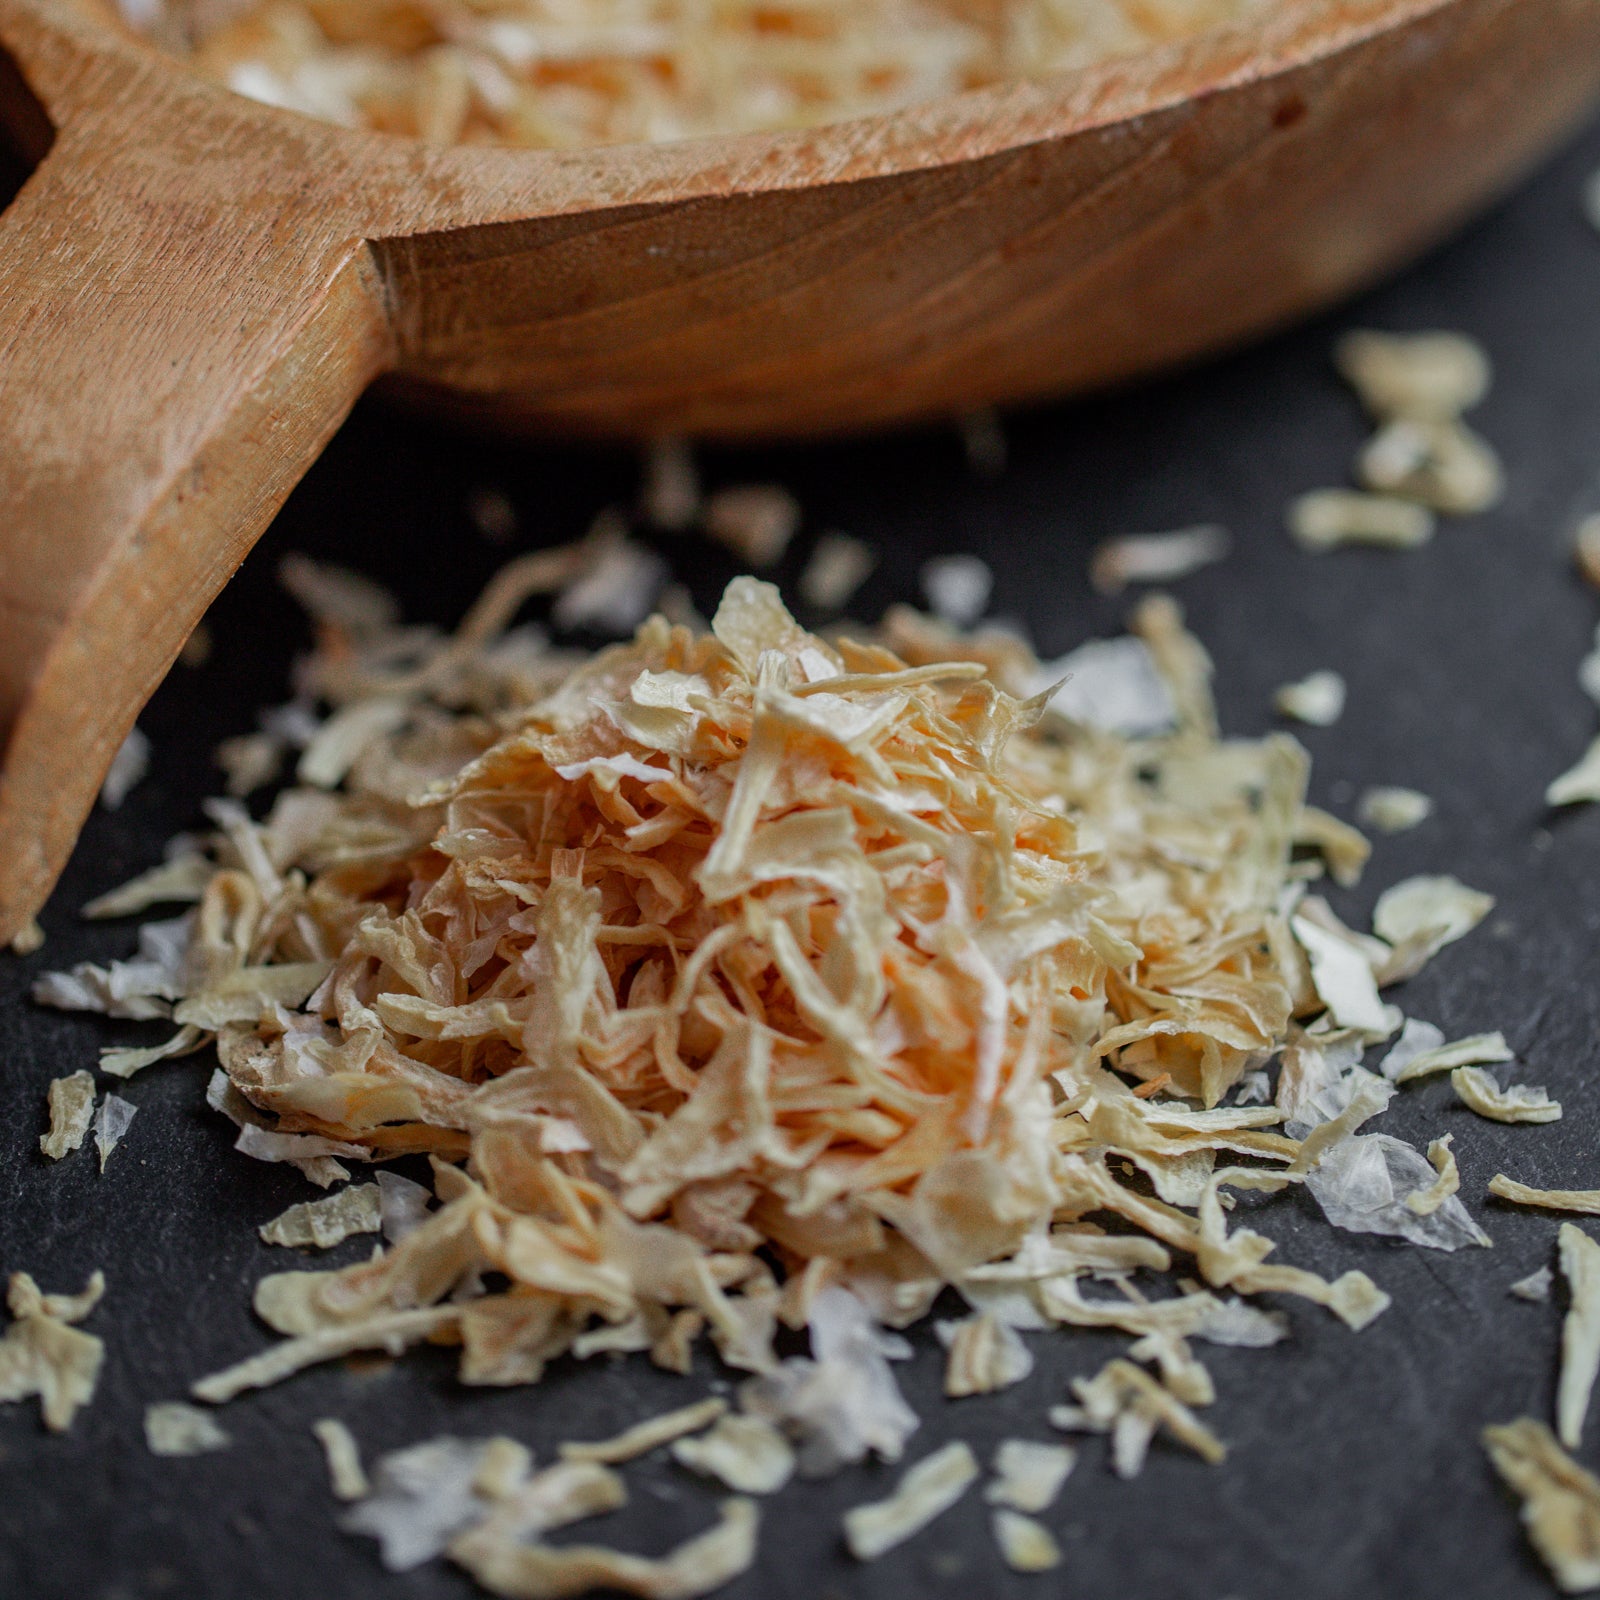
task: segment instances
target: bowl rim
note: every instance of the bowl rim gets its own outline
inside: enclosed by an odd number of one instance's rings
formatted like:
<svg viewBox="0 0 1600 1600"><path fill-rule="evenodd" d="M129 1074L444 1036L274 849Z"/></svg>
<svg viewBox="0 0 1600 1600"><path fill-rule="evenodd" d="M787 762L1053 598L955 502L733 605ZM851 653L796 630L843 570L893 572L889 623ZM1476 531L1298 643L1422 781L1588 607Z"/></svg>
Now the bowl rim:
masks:
<svg viewBox="0 0 1600 1600"><path fill-rule="evenodd" d="M87 99L41 92L25 51L8 41L8 22L20 18L51 44L131 74L140 84L163 79L209 124L243 126L313 164L330 159L347 181L354 170L417 187L433 202L422 208L434 227L464 226L854 183L967 164L1079 134L1116 138L1120 129L1325 62L1380 35L1467 7L1473 0L1294 0L1266 16L1227 24L1171 44L1034 79L1011 81L804 129L703 135L658 143L626 143L553 150L492 145L431 145L414 136L349 128L248 98L210 79L128 26L105 0L0 0L0 50L12 57L58 133L78 116L90 121Z"/></svg>

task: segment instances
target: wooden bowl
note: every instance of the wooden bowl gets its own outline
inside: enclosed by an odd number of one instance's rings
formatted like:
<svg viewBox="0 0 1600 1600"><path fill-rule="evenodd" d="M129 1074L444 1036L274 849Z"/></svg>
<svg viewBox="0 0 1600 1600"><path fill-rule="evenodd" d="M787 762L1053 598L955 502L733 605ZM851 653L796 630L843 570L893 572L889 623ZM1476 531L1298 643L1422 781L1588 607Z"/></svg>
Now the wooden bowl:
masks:
<svg viewBox="0 0 1600 1600"><path fill-rule="evenodd" d="M1600 6L1593 0L1295 0L1269 23L1050 80L979 91L821 130L552 153L451 148L336 128L235 97L129 35L88 0L0 0L0 121L38 166L0 224L0 938L13 935L45 900L118 745L199 617L360 393L375 379L424 402L499 424L613 434L781 435L858 428L1105 383L1196 355L1326 304L1413 254L1497 192L1580 118L1600 84Z"/></svg>

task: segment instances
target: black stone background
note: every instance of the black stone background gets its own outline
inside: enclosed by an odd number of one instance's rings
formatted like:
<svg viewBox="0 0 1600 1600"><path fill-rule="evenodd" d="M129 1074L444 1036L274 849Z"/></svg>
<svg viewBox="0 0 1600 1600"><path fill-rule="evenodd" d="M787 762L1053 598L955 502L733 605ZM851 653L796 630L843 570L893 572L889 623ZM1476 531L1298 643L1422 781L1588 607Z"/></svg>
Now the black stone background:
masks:
<svg viewBox="0 0 1600 1600"><path fill-rule="evenodd" d="M1469 1204L1496 1246L1450 1256L1328 1229L1304 1194L1263 1202L1283 1258L1330 1274L1359 1265L1394 1294L1394 1308L1360 1336L1304 1302L1289 1302L1294 1337L1265 1353L1203 1348L1220 1393L1210 1418L1232 1452L1220 1470L1159 1443L1137 1482L1115 1480L1095 1440L1047 1518L1066 1550L1058 1573L1029 1580L1002 1568L975 1492L924 1535L865 1570L840 1553L840 1511L889 1487L895 1471L871 1465L769 1501L759 1568L726 1590L728 1598L1071 1595L1080 1600L1533 1596L1550 1592L1476 1443L1485 1422L1550 1411L1562 1306L1508 1299L1506 1285L1552 1259L1557 1219L1483 1201L1496 1169L1548 1186L1600 1183L1596 962L1600 808L1547 815L1542 788L1583 750L1598 721L1573 677L1600 610L1565 558L1573 521L1600 504L1600 241L1580 218L1579 185L1600 158L1596 128L1512 200L1401 279L1341 313L1195 372L1111 397L1024 412L1008 421L1012 465L998 481L974 477L948 429L834 445L707 455L711 483L777 477L803 499L808 528L778 575L790 587L818 529L848 528L884 552L856 612L915 597L917 564L933 552L978 551L996 568L995 614L1023 618L1046 653L1116 629L1125 605L1087 592L1085 558L1103 535L1217 519L1236 533L1235 556L1178 588L1214 658L1227 731L1266 731L1273 687L1316 668L1338 668L1351 684L1343 722L1300 734L1315 756L1314 798L1345 815L1368 783L1410 783L1437 797L1437 815L1414 833L1378 843L1366 884L1333 900L1358 919L1384 884L1415 871L1452 871L1500 900L1488 923L1399 993L1406 1008L1457 1035L1498 1026L1567 1110L1555 1126L1506 1128L1474 1118L1439 1080L1403 1092L1382 1126L1417 1142L1454 1130ZM131 926L81 924L74 908L152 862L217 783L208 752L278 698L305 628L273 580L282 553L302 548L383 576L418 617L449 624L506 554L476 533L463 508L473 486L504 488L533 543L572 538L601 506L634 493L630 455L460 437L368 404L360 408L212 611L210 664L176 669L141 720L154 742L154 772L117 814L97 811L44 919L49 943L33 958L0 957L0 1269L28 1268L50 1289L73 1290L99 1265L111 1287L89 1324L108 1344L101 1390L66 1438L45 1435L32 1404L0 1409L0 1596L87 1600L467 1596L472 1585L444 1564L387 1576L370 1541L341 1534L309 1421L343 1416L371 1455L442 1433L512 1433L546 1456L561 1438L602 1435L722 1381L707 1356L687 1383L634 1360L559 1365L536 1390L461 1389L444 1352L315 1371L225 1409L232 1450L187 1461L152 1459L140 1439L143 1406L266 1344L248 1308L253 1282L294 1259L260 1245L254 1227L309 1192L295 1172L234 1156L228 1128L201 1104L207 1058L154 1067L123 1089L140 1113L103 1178L89 1148L54 1166L38 1154L47 1080L94 1061L98 1044L156 1037L158 1029L39 1011L25 997L38 970L131 951ZM1494 514L1452 524L1418 553L1301 554L1280 531L1287 496L1344 478L1364 421L1326 360L1332 336L1349 323L1466 329L1493 352L1498 381L1474 420L1505 455L1510 493ZM933 1340L922 1333L901 1382L925 1420L910 1459L959 1434L986 1456L1002 1436L1048 1437L1043 1411L1121 1342L1079 1334L1034 1337L1037 1371L1003 1396L944 1403ZM658 1552L709 1523L714 1493L658 1457L626 1468L632 1505L573 1534ZM733 569L719 552L683 542L674 558L706 610ZM1600 1421L1581 1455L1600 1468ZM371 1242L350 1241L332 1259L357 1259Z"/></svg>

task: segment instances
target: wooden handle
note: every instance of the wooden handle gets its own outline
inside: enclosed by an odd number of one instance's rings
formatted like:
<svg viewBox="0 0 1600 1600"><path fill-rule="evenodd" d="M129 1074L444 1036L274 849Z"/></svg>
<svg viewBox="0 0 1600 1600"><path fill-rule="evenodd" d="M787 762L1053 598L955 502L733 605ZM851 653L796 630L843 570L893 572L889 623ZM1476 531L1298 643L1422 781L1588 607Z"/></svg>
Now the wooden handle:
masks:
<svg viewBox="0 0 1600 1600"><path fill-rule="evenodd" d="M94 115L75 115L0 222L0 851L0 939L10 939L41 906L66 859L115 751L192 628L371 378L392 360L378 277L366 245L340 231L293 178L227 147L226 130L204 129L131 85L98 85Z"/></svg>

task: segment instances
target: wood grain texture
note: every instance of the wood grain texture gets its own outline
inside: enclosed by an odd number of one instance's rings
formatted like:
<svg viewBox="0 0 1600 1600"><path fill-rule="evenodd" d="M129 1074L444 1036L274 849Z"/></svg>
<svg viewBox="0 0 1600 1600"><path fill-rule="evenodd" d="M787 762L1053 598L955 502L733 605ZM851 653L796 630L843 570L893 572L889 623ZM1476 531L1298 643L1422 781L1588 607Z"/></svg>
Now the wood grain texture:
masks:
<svg viewBox="0 0 1600 1600"><path fill-rule="evenodd" d="M1579 116L1600 85L1600 5L1593 0L1302 0L1252 32L1232 31L1056 80L996 88L812 132L566 152L449 149L327 126L230 96L129 36L91 0L0 0L0 122L42 163L0 225L0 937L8 937L43 902L120 739L199 616L363 388L378 375L397 393L501 426L640 434L669 430L748 435L834 431L1094 385L1188 358L1326 303L1412 254L1505 185Z"/></svg>

